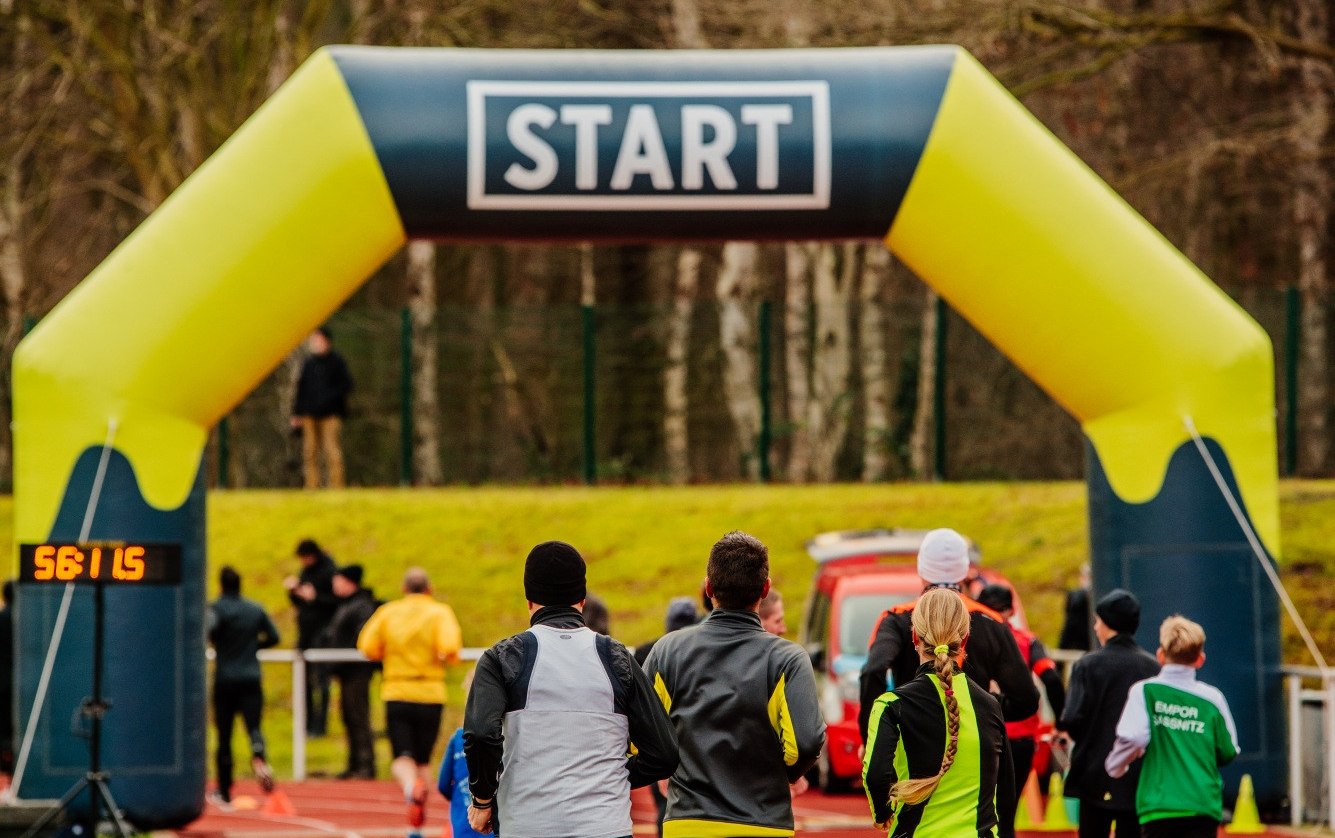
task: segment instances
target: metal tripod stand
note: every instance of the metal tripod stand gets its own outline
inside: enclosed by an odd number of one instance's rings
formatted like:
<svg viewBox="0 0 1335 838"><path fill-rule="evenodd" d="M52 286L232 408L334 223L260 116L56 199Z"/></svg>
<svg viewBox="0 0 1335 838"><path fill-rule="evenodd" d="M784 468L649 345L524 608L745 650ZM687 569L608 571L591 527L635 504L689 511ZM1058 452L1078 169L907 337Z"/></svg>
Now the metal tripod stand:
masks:
<svg viewBox="0 0 1335 838"><path fill-rule="evenodd" d="M24 833L23 838L33 838L49 825L84 791L88 791L92 808L93 833L96 833L104 810L111 821L113 832L119 838L131 838L133 831L125 821L112 795L109 785L110 774L101 768L101 736L102 720L111 705L102 696L104 626L104 584L93 584L94 595L92 695L81 702L79 713L90 721L89 770L64 794L53 808L47 812Z"/></svg>

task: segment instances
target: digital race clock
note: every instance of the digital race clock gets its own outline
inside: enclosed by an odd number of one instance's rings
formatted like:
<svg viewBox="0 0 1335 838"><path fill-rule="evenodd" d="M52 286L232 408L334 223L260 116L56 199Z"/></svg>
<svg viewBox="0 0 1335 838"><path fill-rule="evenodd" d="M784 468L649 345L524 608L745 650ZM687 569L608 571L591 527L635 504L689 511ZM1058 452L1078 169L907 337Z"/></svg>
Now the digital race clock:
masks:
<svg viewBox="0 0 1335 838"><path fill-rule="evenodd" d="M20 566L19 581L23 583L137 584L180 584L182 547L178 544L99 541L100 542L24 544L20 546Z"/></svg>

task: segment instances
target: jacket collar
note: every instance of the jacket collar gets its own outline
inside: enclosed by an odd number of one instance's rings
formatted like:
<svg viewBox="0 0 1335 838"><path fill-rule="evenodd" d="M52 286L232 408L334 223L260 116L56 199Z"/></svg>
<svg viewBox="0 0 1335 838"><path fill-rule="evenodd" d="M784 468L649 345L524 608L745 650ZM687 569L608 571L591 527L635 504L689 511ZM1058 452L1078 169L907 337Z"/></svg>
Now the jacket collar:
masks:
<svg viewBox="0 0 1335 838"><path fill-rule="evenodd" d="M1190 666L1171 663L1166 663L1161 666L1160 676L1162 680L1174 684L1183 684L1192 683L1197 680L1197 668Z"/></svg>
<svg viewBox="0 0 1335 838"><path fill-rule="evenodd" d="M724 625L737 628L753 628L760 631L764 631L758 613L748 610L739 610L716 608L705 617L704 623Z"/></svg>
<svg viewBox="0 0 1335 838"><path fill-rule="evenodd" d="M585 623L583 615L578 609L570 606L543 606L531 615L530 626L544 625L555 628L572 629L584 627Z"/></svg>
<svg viewBox="0 0 1335 838"><path fill-rule="evenodd" d="M1105 648L1112 647L1119 647L1131 649L1138 649L1139 647L1133 634L1129 633L1117 633L1106 642Z"/></svg>

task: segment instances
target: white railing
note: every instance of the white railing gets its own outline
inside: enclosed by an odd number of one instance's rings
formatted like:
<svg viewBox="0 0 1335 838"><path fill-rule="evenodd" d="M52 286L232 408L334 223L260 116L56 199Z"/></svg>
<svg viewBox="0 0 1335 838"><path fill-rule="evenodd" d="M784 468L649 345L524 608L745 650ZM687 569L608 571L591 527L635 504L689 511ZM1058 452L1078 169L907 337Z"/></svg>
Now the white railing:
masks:
<svg viewBox="0 0 1335 838"><path fill-rule="evenodd" d="M1322 727L1325 750L1322 766L1326 791L1327 823L1335 831L1335 672L1307 666L1284 666L1281 671L1285 674L1289 727L1289 775L1291 818L1292 825L1302 825L1306 807L1304 775L1305 749L1314 745L1314 740L1304 735L1302 723L1303 710L1306 705L1318 705L1322 707ZM1322 681L1319 689L1303 688L1304 679L1316 679Z"/></svg>
<svg viewBox="0 0 1335 838"><path fill-rule="evenodd" d="M320 664L368 661L357 649L313 649L302 651L295 649L268 649L259 651L257 656L261 663L287 664L291 666L292 722L292 779L300 781L306 779L306 697L307 664L314 663ZM463 648L459 654L462 661L476 661L485 650L481 648ZM213 660L214 652L211 648L206 651L209 659Z"/></svg>
<svg viewBox="0 0 1335 838"><path fill-rule="evenodd" d="M1325 748L1323 771L1327 794L1327 819L1331 828L1335 829L1335 696L1335 672L1324 675L1317 667L1284 666L1282 670L1287 685L1287 713L1289 724L1289 793L1292 825L1302 825L1306 804L1303 771L1305 748L1315 744L1302 731L1302 710L1305 705L1321 705ZM271 649L258 652L260 662L291 665L292 725L292 772L294 781L306 778L306 707L305 698L307 665L367 661L356 649L310 649L303 653L295 649ZM1061 667L1068 678L1070 665L1086 653L1072 650L1051 649L1049 654ZM476 661L485 650L481 648L464 648L459 657L464 661ZM1303 688L1304 679L1322 679L1321 689Z"/></svg>

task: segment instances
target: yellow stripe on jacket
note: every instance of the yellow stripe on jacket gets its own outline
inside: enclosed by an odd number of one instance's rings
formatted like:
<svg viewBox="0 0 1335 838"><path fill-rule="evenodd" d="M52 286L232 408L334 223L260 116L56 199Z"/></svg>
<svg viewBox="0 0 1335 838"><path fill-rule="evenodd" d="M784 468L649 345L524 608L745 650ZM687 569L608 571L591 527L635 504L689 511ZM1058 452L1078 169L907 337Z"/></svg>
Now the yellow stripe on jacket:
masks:
<svg viewBox="0 0 1335 838"><path fill-rule="evenodd" d="M358 639L357 648L369 659L384 662L381 695L384 700L436 704L442 704L446 701L445 664L458 661L461 647L461 631L452 608L426 594L409 594L379 608L365 625Z"/></svg>

